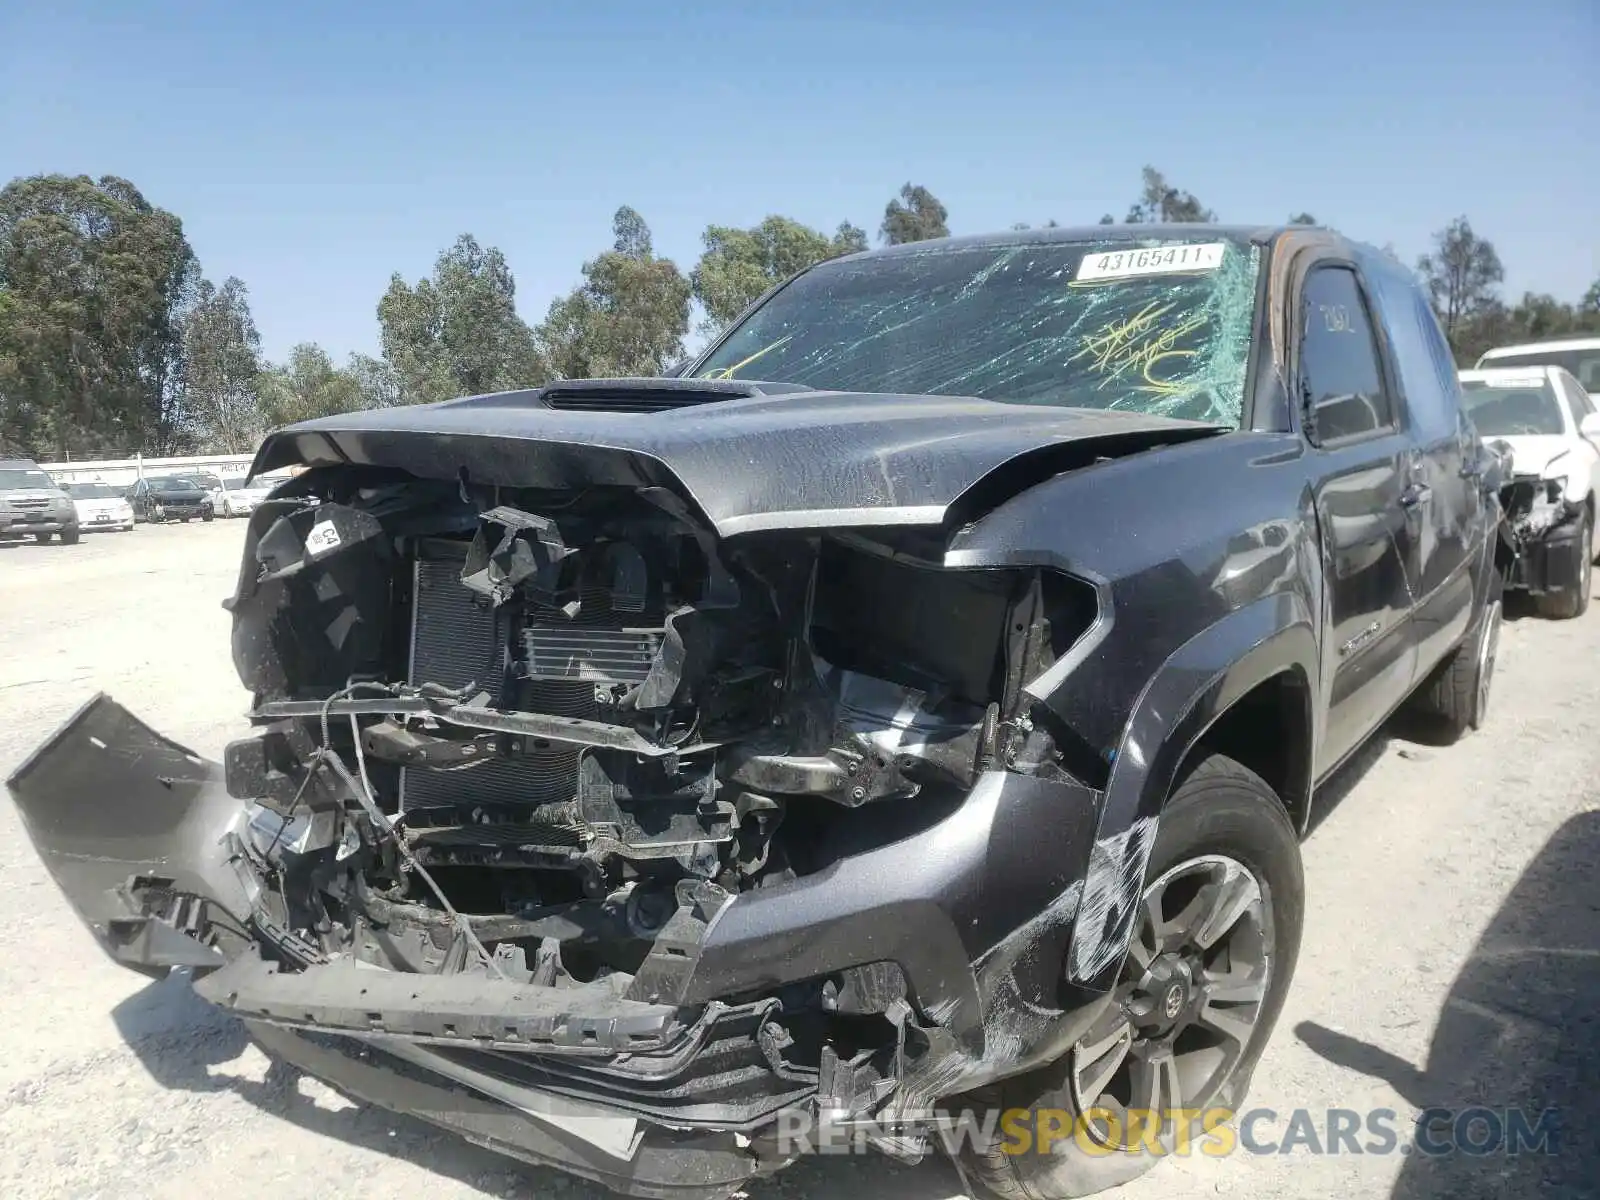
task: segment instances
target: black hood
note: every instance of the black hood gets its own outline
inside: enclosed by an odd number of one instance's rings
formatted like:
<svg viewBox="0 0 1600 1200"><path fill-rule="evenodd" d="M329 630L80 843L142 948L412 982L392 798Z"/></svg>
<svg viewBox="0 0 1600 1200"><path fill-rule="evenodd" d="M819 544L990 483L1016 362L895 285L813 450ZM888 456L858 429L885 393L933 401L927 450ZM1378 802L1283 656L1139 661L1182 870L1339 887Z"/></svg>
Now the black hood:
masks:
<svg viewBox="0 0 1600 1200"><path fill-rule="evenodd" d="M1128 412L1000 403L983 399L786 390L781 385L669 380L592 381L415 406L359 411L301 423L270 433L255 458L252 475L294 465L356 464L399 468L420 477L453 478L464 469L475 483L561 488L606 484L672 487L696 503L722 537L763 529L942 524L956 500L1009 465L1035 479L1087 461L1222 432L1219 426Z"/></svg>
<svg viewBox="0 0 1600 1200"><path fill-rule="evenodd" d="M165 481L150 480L149 485L150 494L174 498L192 500L197 503L207 499L208 493L202 488L197 485L193 487L175 484Z"/></svg>

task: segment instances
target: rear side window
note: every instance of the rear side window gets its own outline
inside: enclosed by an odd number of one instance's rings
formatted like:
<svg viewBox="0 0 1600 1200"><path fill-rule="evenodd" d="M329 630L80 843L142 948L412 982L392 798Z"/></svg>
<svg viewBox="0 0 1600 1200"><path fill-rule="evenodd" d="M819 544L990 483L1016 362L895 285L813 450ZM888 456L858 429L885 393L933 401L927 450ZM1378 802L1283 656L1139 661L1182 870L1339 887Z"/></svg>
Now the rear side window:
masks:
<svg viewBox="0 0 1600 1200"><path fill-rule="evenodd" d="M1411 421L1424 440L1451 437L1460 432L1461 395L1459 379L1449 346L1429 303L1418 287L1397 273L1379 272L1375 280L1378 303L1391 341L1401 389Z"/></svg>
<svg viewBox="0 0 1600 1200"><path fill-rule="evenodd" d="M1371 317L1354 271L1347 267L1317 267L1308 276L1302 293L1300 374L1307 415L1307 430L1313 441L1322 444L1375 432L1394 425L1393 406L1385 389Z"/></svg>

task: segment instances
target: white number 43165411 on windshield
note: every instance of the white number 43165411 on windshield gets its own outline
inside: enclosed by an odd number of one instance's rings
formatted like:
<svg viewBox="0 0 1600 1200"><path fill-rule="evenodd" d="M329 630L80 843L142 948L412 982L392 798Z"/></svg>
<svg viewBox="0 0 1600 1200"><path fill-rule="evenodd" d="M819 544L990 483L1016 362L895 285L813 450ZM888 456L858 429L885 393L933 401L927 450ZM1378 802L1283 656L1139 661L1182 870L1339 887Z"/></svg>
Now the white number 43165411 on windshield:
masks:
<svg viewBox="0 0 1600 1200"><path fill-rule="evenodd" d="M1080 262L1075 280L1092 280L1171 273L1215 270L1222 264L1226 243L1213 243L1157 246L1086 255Z"/></svg>

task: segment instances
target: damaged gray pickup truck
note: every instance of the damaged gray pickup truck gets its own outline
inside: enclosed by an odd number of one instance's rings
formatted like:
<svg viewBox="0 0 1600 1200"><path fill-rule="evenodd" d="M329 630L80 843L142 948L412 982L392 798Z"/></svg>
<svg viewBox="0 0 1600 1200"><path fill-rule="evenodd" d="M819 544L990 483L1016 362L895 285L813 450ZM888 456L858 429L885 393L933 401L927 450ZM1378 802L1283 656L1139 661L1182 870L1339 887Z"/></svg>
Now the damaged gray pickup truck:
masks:
<svg viewBox="0 0 1600 1200"><path fill-rule="evenodd" d="M356 1096L640 1197L721 1197L825 1141L849 1137L916 1159L965 1111L981 1124L958 1157L971 1182L1005 1196L1083 1196L1146 1170L1185 1110L1237 1106L1289 988L1303 923L1299 848L1314 787L1409 697L1458 735L1483 720L1500 624L1495 460L1465 420L1447 347L1412 277L1386 257L1320 230L1142 226L938 240L814 266L760 301L677 379L601 380L319 419L270 434L253 472L303 468L251 514L232 612L234 664L253 697L252 731L213 764L164 738L106 696L91 701L15 772L9 786L42 860L113 960L152 975L187 967L201 996L242 1018L267 1051ZM1079 1126L1049 1153L1009 1154L992 1118L1014 1106L1065 1110Z"/></svg>

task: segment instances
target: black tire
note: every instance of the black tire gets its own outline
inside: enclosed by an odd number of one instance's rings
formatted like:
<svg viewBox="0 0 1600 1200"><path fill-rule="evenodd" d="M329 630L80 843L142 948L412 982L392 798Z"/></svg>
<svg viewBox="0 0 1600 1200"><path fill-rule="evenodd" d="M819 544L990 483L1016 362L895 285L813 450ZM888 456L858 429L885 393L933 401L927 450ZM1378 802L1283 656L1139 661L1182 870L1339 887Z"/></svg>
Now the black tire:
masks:
<svg viewBox="0 0 1600 1200"><path fill-rule="evenodd" d="M1161 819L1146 875L1147 888L1184 863L1220 855L1245 866L1258 882L1272 933L1270 965L1259 1010L1239 1058L1210 1096L1185 1097L1183 1104L1239 1110L1255 1066L1281 1010L1294 972L1303 923L1304 882L1297 834L1279 798L1259 776L1229 757L1214 754L1201 760L1175 790ZM1007 1154L999 1141L982 1148L964 1147L957 1166L975 1193L1007 1200L1073 1200L1118 1186L1148 1171L1160 1159L1154 1153L1082 1148L1076 1136L1055 1142L1051 1153ZM1004 1109L1063 1110L1077 1120L1083 1115L1073 1084L1073 1051L1047 1067L1004 1081L972 1099Z"/></svg>
<svg viewBox="0 0 1600 1200"><path fill-rule="evenodd" d="M52 540L53 533L46 531L44 532L38 532L33 534L35 540L39 545L47 544Z"/></svg>
<svg viewBox="0 0 1600 1200"><path fill-rule="evenodd" d="M1440 664L1412 698L1412 710L1442 723L1445 742L1453 742L1472 730L1480 729L1486 719L1490 688L1496 663L1503 608L1503 579L1498 569L1493 569L1484 606L1478 620L1459 646Z"/></svg>
<svg viewBox="0 0 1600 1200"><path fill-rule="evenodd" d="M60 532L60 541L65 545L74 545L78 543L80 539L80 528L74 527L69 529L65 529Z"/></svg>
<svg viewBox="0 0 1600 1200"><path fill-rule="evenodd" d="M203 522L209 523L214 520L214 512L207 510L202 515Z"/></svg>
<svg viewBox="0 0 1600 1200"><path fill-rule="evenodd" d="M1589 606L1592 587L1592 555L1587 551L1591 540L1592 516L1586 511L1580 518L1576 539L1582 550L1577 579L1564 588L1536 596L1535 603L1540 616L1550 619L1572 619L1583 615Z"/></svg>

